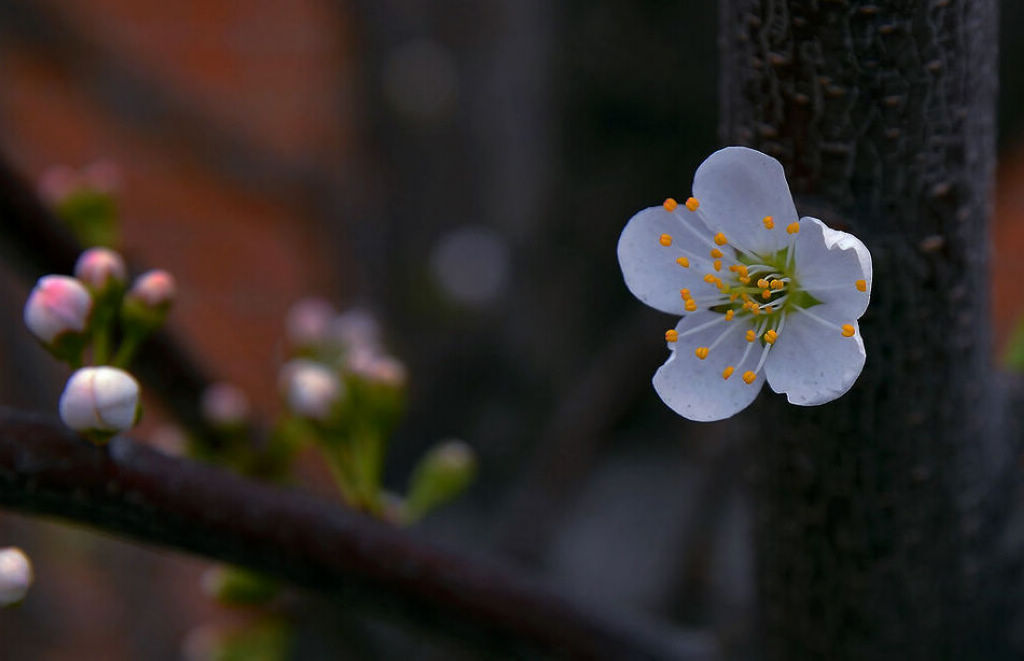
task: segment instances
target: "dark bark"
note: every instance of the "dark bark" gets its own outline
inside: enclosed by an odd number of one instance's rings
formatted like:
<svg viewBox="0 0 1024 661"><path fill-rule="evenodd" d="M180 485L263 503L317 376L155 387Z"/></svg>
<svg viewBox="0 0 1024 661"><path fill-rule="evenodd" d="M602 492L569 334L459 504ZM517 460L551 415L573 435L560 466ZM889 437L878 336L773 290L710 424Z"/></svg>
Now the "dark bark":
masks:
<svg viewBox="0 0 1024 661"><path fill-rule="evenodd" d="M772 402L759 411L771 421L755 441L756 533L764 644L769 658L992 658L1007 653L1000 567L987 555L1015 478L1010 446L998 423L1001 398L992 378L987 272L988 212L994 160L994 121L996 4L991 0L941 0L928 2L823 0L731 0L722 4L722 136L727 143L747 144L779 158L786 167L800 211L857 234L872 251L875 275L871 306L861 325L869 360L855 389L835 403L807 410Z"/></svg>
<svg viewBox="0 0 1024 661"><path fill-rule="evenodd" d="M146 542L174 547L244 566L326 593L349 607L359 606L385 617L451 633L508 654L531 651L582 658L713 658L713 644L703 636L653 627L618 614L613 617L567 599L530 578L487 561L426 544L383 523L298 492L271 487L201 465L166 457L124 437L115 438L106 449L94 447L48 419L0 409L0 506L82 522Z"/></svg>

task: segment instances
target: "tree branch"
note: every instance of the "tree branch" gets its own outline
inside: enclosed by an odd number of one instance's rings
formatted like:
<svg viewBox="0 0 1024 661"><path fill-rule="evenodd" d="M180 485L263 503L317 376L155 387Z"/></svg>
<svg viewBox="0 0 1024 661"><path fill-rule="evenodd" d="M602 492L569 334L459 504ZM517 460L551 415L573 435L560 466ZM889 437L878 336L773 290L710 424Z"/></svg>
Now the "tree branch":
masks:
<svg viewBox="0 0 1024 661"><path fill-rule="evenodd" d="M367 608L384 616L426 625L491 645L509 643L582 658L707 658L715 656L714 645L702 635L662 629L617 615L613 617L567 599L526 576L479 558L469 557L426 544L384 524L298 492L269 487L212 468L164 456L124 437L115 438L106 448L93 447L47 418L0 408L0 505L27 512L59 516L150 543L174 547L246 567L326 593L345 604Z"/></svg>

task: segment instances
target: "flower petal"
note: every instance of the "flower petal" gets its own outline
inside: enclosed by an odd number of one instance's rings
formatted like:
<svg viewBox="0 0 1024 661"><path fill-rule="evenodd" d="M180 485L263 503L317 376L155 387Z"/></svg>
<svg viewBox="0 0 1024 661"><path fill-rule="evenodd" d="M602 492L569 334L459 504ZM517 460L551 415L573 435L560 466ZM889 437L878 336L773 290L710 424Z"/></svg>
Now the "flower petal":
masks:
<svg viewBox="0 0 1024 661"><path fill-rule="evenodd" d="M700 213L715 232L721 231L733 245L766 257L789 245L785 227L798 218L782 165L775 159L760 152L742 147L727 147L712 154L700 166L694 176L693 191L700 204ZM765 216L773 216L774 229L767 229L763 223Z"/></svg>
<svg viewBox="0 0 1024 661"><path fill-rule="evenodd" d="M768 357L764 370L769 384L775 393L786 393L789 403L807 406L823 404L839 397L849 390L860 374L865 362L866 354L856 321L846 320L841 310L827 304L811 307L811 313L836 326L850 322L856 331L853 337L845 337L838 328L823 323L797 311L787 314L785 325Z"/></svg>
<svg viewBox="0 0 1024 661"><path fill-rule="evenodd" d="M679 336L669 360L659 368L653 378L654 388L663 401L679 415L694 421L711 421L725 419L744 409L755 399L763 384L763 372L749 385L742 380L743 371L754 367L758 358L760 343L748 344L743 338L743 332L750 325L739 321L726 321L720 313L703 310L684 317L676 327ZM710 347L725 331L730 334L702 360L695 355L696 347ZM722 378L722 372L728 366L732 366L736 369L728 380ZM741 366L740 360L748 346L752 347Z"/></svg>
<svg viewBox="0 0 1024 661"><path fill-rule="evenodd" d="M650 306L667 313L682 314L686 311L680 294L680 289L689 288L695 294L708 291L708 284L702 280L710 265L710 258L702 257L708 252L706 247L678 216L659 206L646 208L633 216L620 235L617 250L618 258L627 287L640 300ZM671 245L663 246L658 239L663 235L671 236ZM683 268L676 260L684 255L689 261L689 268ZM699 232L707 232L706 228L694 217Z"/></svg>
<svg viewBox="0 0 1024 661"><path fill-rule="evenodd" d="M800 220L800 231L797 238L795 258L795 271L801 288L822 302L834 307L838 316L845 317L843 323L857 319L863 314L869 302L872 282L872 263L870 253L861 241L851 234L831 229L817 218L805 217ZM864 291L860 291L856 284L861 280L865 281Z"/></svg>

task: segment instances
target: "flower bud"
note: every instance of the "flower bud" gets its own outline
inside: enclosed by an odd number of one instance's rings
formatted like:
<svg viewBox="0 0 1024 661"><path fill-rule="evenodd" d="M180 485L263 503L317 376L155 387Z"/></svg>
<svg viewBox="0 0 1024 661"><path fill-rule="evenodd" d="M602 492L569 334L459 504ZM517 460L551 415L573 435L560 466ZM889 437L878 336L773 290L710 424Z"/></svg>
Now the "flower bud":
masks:
<svg viewBox="0 0 1024 661"><path fill-rule="evenodd" d="M396 389L400 389L405 386L407 378L407 372L403 363L392 356L381 354L373 350L364 348L354 351L348 355L345 363L347 368L352 374L369 383Z"/></svg>
<svg viewBox="0 0 1024 661"><path fill-rule="evenodd" d="M298 359L289 362L281 370L281 386L289 409L297 415L320 421L326 421L344 394L343 386L337 374L325 366L308 360Z"/></svg>
<svg viewBox="0 0 1024 661"><path fill-rule="evenodd" d="M83 333L86 329L92 307L92 299L89 293L80 282L68 276L49 275L41 278L31 292L24 309L24 320L30 331L45 344L51 344L63 333Z"/></svg>
<svg viewBox="0 0 1024 661"><path fill-rule="evenodd" d="M214 427L229 428L240 427L247 421L250 411L250 406L248 398L242 390L232 384L224 382L219 382L211 385L204 390L201 400L201 410L205 419Z"/></svg>
<svg viewBox="0 0 1024 661"><path fill-rule="evenodd" d="M32 565L29 559L22 550L16 547L0 548L0 607L12 605L21 602L27 593L33 581L34 575Z"/></svg>
<svg viewBox="0 0 1024 661"><path fill-rule="evenodd" d="M95 292L104 291L113 286L122 287L127 277L127 270L123 258L115 251L100 247L95 247L87 250L81 254L76 263L74 270L75 277Z"/></svg>
<svg viewBox="0 0 1024 661"><path fill-rule="evenodd" d="M328 338L328 331L336 313L333 307L326 300L319 298L307 298L297 302L289 309L286 319L286 336L293 347L313 347L324 343Z"/></svg>
<svg viewBox="0 0 1024 661"><path fill-rule="evenodd" d="M406 502L406 516L408 521L414 521L439 505L454 498L466 488L476 474L476 456L470 445L455 439L442 442L432 448L420 461L412 475Z"/></svg>
<svg viewBox="0 0 1024 661"><path fill-rule="evenodd" d="M114 434L133 427L139 416L139 385L131 375L118 368L102 366L81 368L73 374L67 383L59 403L60 416L67 426L77 431L91 435L98 441L104 441Z"/></svg>
<svg viewBox="0 0 1024 661"><path fill-rule="evenodd" d="M125 324L140 326L147 329L152 329L163 323L176 295L176 284L172 275L164 270L157 269L149 271L139 276L125 296L122 314Z"/></svg>

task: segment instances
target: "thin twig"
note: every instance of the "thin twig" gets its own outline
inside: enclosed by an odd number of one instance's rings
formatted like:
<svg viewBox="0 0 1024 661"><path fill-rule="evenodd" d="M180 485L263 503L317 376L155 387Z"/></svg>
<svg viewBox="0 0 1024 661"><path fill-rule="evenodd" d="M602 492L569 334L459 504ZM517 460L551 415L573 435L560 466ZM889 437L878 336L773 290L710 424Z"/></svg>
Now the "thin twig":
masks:
<svg viewBox="0 0 1024 661"><path fill-rule="evenodd" d="M383 523L298 492L274 488L195 463L167 457L121 436L104 448L93 447L49 419L0 408L0 506L74 520L151 543L178 548L247 567L329 594L347 605L359 606L388 617L430 626L492 645L516 641L530 649L586 658L708 658L714 656L714 645L703 635L659 628L618 615L612 616L574 602L526 576L483 559L470 557L429 545Z"/></svg>

